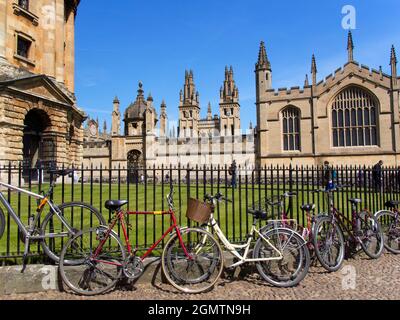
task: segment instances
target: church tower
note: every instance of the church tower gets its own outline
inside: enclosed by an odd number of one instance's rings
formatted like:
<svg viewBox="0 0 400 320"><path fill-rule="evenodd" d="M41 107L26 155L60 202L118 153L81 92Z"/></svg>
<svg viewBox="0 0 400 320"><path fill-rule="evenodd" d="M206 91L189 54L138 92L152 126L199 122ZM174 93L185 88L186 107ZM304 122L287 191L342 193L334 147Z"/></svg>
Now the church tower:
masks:
<svg viewBox="0 0 400 320"><path fill-rule="evenodd" d="M256 81L257 99L263 96L263 95L267 90L272 88L272 73L271 64L268 58L264 42L261 42L259 52L258 60L256 64Z"/></svg>
<svg viewBox="0 0 400 320"><path fill-rule="evenodd" d="M228 71L228 67L226 67L225 72L225 80L223 85L220 91L220 130L221 136L232 136L240 133L240 111L239 96L239 92L234 80L234 75L232 65Z"/></svg>
<svg viewBox="0 0 400 320"><path fill-rule="evenodd" d="M198 123L200 119L199 92L198 94L195 87L193 75L193 71L191 70L185 72L185 79L184 90L180 92L179 117L179 137L194 137L198 136Z"/></svg>

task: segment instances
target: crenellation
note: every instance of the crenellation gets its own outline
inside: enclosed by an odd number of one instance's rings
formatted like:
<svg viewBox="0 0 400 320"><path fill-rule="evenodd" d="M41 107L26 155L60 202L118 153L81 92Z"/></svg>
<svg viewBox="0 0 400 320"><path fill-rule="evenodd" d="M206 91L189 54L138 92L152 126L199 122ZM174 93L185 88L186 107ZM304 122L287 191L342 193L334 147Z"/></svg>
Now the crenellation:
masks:
<svg viewBox="0 0 400 320"><path fill-rule="evenodd" d="M337 69L317 83L317 64L314 54L312 58L312 86L308 85L308 74L305 79L303 90L280 88L276 90L268 90L266 95L257 88L257 114L256 161L257 165L265 165L269 164L316 165L323 164L326 159L333 164L339 164L347 161L352 163L359 162L369 165L373 165L381 158L389 165L397 165L400 158L400 142L399 135L400 131L399 116L399 94L394 95L394 102L392 96L397 87L392 85L392 76L384 74L382 70L371 69L367 66L354 61L354 45L351 37L348 46L348 61L344 66ZM339 117L341 113L333 113L333 104L337 108L341 108L345 105L358 109L362 106L365 110L362 114L373 111L374 115L370 114L369 118L357 119L358 126L365 119L376 118L376 124L372 132L370 122L362 124L363 130L367 134L361 139L359 133L348 138L343 130L343 141L340 140L340 128L335 128L334 116ZM396 74L395 61L392 48L392 73ZM286 130L297 128L286 135L283 129L286 125ZM348 119L338 119L343 123L353 123ZM358 139L349 143L347 139ZM289 139L297 138L289 144ZM348 113L342 112L343 118ZM292 126L287 126L292 120ZM377 135L372 139L372 134Z"/></svg>

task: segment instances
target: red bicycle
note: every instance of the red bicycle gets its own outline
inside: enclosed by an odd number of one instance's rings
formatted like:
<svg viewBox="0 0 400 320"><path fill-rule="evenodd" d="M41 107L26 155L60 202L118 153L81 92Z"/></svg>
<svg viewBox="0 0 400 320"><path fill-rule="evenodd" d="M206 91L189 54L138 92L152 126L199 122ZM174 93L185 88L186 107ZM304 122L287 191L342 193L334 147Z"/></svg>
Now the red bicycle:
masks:
<svg viewBox="0 0 400 320"><path fill-rule="evenodd" d="M223 267L223 259L221 247L212 235L203 229L195 228L182 228L178 226L173 203L173 187L167 198L170 210L164 211L138 212L124 212L121 208L129 202L120 200L116 201L110 200L105 203L105 207L114 213L109 226L101 226L80 232L69 240L62 250L59 266L60 274L64 282L73 292L83 295L95 295L107 292L115 288L119 280L124 278L137 279L144 271L143 261L158 247L162 240L171 235L164 248L161 259L163 271L169 283L179 290L186 293L199 293L204 292L212 288L222 273ZM133 250L128 237L126 215L147 215L170 216L171 220L170 227L141 257L137 256L137 249ZM113 229L119 223L121 227L125 242L125 247L119 236ZM73 265L63 263L66 261L74 261Z"/></svg>

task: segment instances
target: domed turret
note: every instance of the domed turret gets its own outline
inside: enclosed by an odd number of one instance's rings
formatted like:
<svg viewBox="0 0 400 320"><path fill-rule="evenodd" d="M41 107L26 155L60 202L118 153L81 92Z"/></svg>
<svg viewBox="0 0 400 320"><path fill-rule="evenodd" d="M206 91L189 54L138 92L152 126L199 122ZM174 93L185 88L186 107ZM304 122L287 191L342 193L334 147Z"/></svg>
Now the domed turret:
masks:
<svg viewBox="0 0 400 320"><path fill-rule="evenodd" d="M135 120L143 120L145 116L144 114L147 107L147 102L144 97L143 85L140 81L139 84L138 94L135 102L131 103L128 107L125 112L125 122Z"/></svg>
<svg viewBox="0 0 400 320"><path fill-rule="evenodd" d="M155 126L157 122L157 114L155 109L153 106L153 99L150 93L148 100L145 99L144 93L143 86L142 82L139 82L139 87L137 97L135 102L131 103L125 111L124 117L125 127L125 135L140 135L144 133L144 129L146 120L146 110L150 109L151 113L155 115L154 126Z"/></svg>

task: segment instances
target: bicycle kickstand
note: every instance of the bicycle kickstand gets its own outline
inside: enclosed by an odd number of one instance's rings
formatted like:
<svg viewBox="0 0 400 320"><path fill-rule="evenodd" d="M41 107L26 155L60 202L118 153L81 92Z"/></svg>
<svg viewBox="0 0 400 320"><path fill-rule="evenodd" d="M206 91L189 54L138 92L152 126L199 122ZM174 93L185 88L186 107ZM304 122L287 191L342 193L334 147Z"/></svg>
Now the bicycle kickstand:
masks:
<svg viewBox="0 0 400 320"><path fill-rule="evenodd" d="M25 243L25 247L23 257L23 264L21 272L23 274L26 269L26 268L28 257L29 252L30 240L29 236L26 236Z"/></svg>

